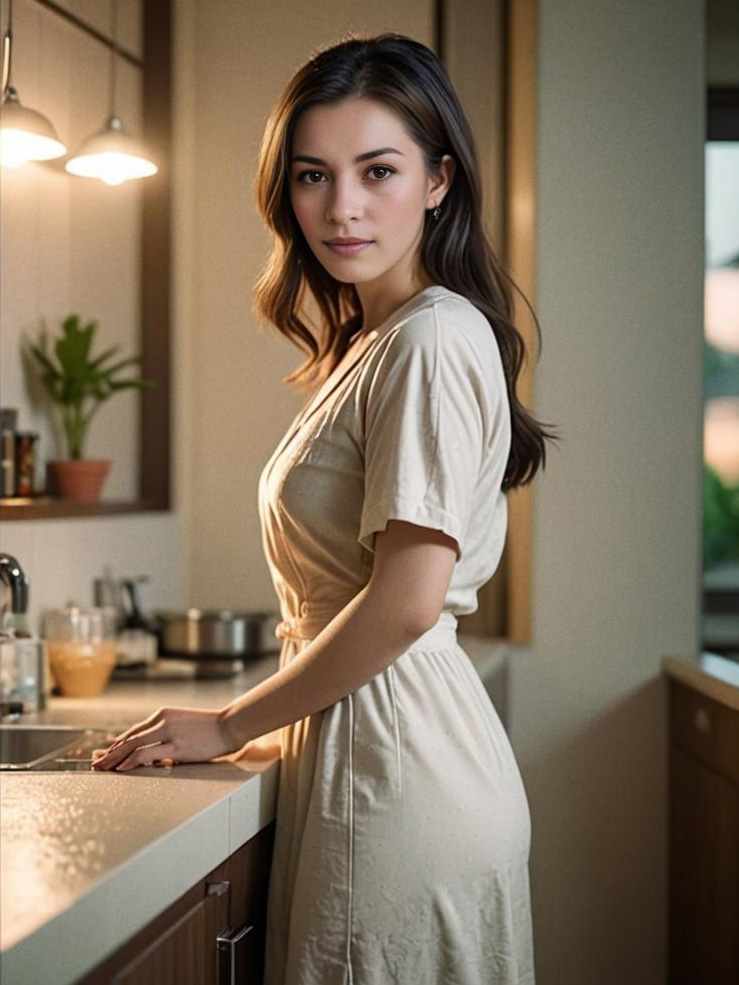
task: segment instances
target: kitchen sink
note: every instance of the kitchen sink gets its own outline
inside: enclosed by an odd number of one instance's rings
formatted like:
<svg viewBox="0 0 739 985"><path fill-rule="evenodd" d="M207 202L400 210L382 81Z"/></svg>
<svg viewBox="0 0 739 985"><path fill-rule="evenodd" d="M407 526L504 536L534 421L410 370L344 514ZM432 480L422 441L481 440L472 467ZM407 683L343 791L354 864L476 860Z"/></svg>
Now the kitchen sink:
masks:
<svg viewBox="0 0 739 985"><path fill-rule="evenodd" d="M113 730L106 728L87 728L79 726L49 725L27 725L19 723L0 725L0 770L43 771L70 770L91 770L92 750L98 748L105 748L120 732L120 728Z"/></svg>

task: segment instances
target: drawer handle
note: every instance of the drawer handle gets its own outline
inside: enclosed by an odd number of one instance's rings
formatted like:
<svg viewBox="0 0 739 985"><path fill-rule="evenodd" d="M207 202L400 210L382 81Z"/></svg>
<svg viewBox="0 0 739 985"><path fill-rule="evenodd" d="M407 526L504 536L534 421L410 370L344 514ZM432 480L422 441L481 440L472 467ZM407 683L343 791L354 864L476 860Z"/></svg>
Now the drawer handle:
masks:
<svg viewBox="0 0 739 985"><path fill-rule="evenodd" d="M709 715L704 708L698 708L694 715L693 723L697 731L698 731L704 734L710 734L711 730L711 720Z"/></svg>
<svg viewBox="0 0 739 985"><path fill-rule="evenodd" d="M214 896L218 897L223 895L230 890L230 882L226 880L216 880L207 882L207 896Z"/></svg>
<svg viewBox="0 0 739 985"><path fill-rule="evenodd" d="M228 928L216 937L217 959L217 977L218 985L237 985L252 982L256 985L255 958L254 952L256 933L254 924L248 924L237 930Z"/></svg>

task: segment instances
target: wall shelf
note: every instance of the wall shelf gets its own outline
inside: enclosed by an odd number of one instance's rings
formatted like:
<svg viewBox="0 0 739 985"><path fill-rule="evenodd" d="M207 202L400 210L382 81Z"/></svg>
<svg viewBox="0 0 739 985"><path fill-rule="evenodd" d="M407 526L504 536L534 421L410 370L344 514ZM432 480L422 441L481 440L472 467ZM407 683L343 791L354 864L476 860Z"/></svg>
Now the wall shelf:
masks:
<svg viewBox="0 0 739 985"><path fill-rule="evenodd" d="M0 520L5 522L17 520L73 518L78 517L107 516L118 514L165 511L169 508L153 499L117 500L94 502L79 502L51 497L40 496L31 498L0 499Z"/></svg>

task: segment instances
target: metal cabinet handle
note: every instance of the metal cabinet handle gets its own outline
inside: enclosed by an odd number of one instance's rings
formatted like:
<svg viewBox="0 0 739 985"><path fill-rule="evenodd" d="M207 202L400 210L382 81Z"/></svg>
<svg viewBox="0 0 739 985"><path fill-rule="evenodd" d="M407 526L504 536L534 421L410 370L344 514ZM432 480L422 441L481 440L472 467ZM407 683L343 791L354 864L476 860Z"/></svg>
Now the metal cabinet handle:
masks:
<svg viewBox="0 0 739 985"><path fill-rule="evenodd" d="M247 985L253 981L257 968L261 967L261 956L260 952L262 941L255 924L246 924L237 930L228 926L216 936L216 961L218 985ZM229 880L213 880L207 883L207 895L218 897L230 892L231 884Z"/></svg>
<svg viewBox="0 0 739 985"><path fill-rule="evenodd" d="M226 880L212 880L207 883L207 889L206 891L208 896L222 896L230 890L230 881Z"/></svg>
<svg viewBox="0 0 739 985"><path fill-rule="evenodd" d="M254 924L248 924L237 930L227 929L216 937L217 955L218 985L241 985L249 981L251 946L254 939Z"/></svg>
<svg viewBox="0 0 739 985"><path fill-rule="evenodd" d="M711 720L707 711L704 708L700 707L696 709L693 719L693 723L696 730L704 734L710 734L711 730Z"/></svg>

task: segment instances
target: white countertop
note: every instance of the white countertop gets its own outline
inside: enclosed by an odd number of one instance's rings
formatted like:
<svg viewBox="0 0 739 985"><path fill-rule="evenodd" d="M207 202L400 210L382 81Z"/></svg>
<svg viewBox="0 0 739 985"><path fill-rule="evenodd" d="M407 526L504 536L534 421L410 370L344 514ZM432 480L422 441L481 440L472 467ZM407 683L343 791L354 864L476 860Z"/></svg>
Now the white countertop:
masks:
<svg viewBox="0 0 739 985"><path fill-rule="evenodd" d="M698 692L716 700L733 709L739 710L739 662L727 658L720 655L705 652L696 658L672 656L666 656L663 662L664 670L667 675L692 688Z"/></svg>
<svg viewBox="0 0 739 985"><path fill-rule="evenodd" d="M87 771L3 771L0 778L0 962L3 985L28 985L32 982L69 985L95 966L274 819L280 753L271 734L249 745L239 759L238 752L210 763L179 764L171 768L139 767L127 774ZM145 681L112 681L100 697L79 699L50 696L46 710L23 715L23 724L65 724L125 728L165 704L219 708L277 670L277 654L247 663L243 672L229 680Z"/></svg>

